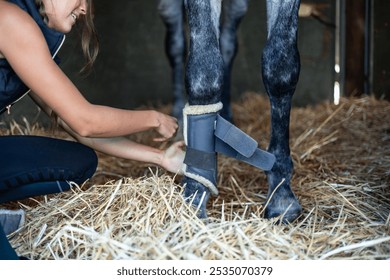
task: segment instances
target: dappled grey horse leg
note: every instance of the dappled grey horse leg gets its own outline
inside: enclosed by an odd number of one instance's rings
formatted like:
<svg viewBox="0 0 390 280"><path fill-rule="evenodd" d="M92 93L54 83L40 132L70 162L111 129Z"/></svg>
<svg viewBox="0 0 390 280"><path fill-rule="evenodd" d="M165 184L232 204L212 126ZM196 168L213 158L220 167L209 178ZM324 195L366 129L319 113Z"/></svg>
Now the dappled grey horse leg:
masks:
<svg viewBox="0 0 390 280"><path fill-rule="evenodd" d="M173 101L173 110L172 114L180 121L182 118L182 111L186 102L186 99L184 85L184 64L186 48L186 43L184 31L184 7L183 0L158 0L158 11L166 27L165 49L172 71Z"/></svg>
<svg viewBox="0 0 390 280"><path fill-rule="evenodd" d="M185 162L186 166L185 175L183 182L185 187L184 196L195 206L199 207L198 217L206 218L206 204L211 192L216 194L217 160L215 148L214 128L218 112L222 106L220 99L223 80L223 60L219 48L219 20L221 5L221 0L186 0L186 7L190 37L189 53L186 71L186 88L188 95L188 104L183 112L184 136L187 148Z"/></svg>
<svg viewBox="0 0 390 280"><path fill-rule="evenodd" d="M232 122L232 114L230 100L231 92L231 74L233 62L238 50L237 30L241 21L241 20L246 13L248 8L249 0L224 0L224 14L223 21L221 26L220 45L221 51L225 66L224 71L224 81L222 94L221 99L223 106L220 115L226 119Z"/></svg>
<svg viewBox="0 0 390 280"><path fill-rule="evenodd" d="M293 168L289 145L289 129L291 102L299 76L300 68L300 60L297 45L298 13L300 0L267 0L268 34L268 39L265 47L263 51L262 62L262 72L264 84L271 103L271 118L272 126L271 137L268 151L274 154L276 158L276 162L271 171L267 172L269 187L265 217L270 218L283 215L283 222L291 222L301 214L301 207L290 187L290 180L292 176Z"/></svg>

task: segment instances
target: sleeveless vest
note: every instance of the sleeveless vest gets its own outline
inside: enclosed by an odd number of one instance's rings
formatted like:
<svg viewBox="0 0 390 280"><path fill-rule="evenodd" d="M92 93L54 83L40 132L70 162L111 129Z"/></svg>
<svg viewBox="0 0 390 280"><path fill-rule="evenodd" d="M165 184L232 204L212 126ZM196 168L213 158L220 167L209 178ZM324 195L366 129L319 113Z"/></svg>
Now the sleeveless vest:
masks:
<svg viewBox="0 0 390 280"><path fill-rule="evenodd" d="M6 59L0 59L0 114L20 99L29 92L28 88L20 79L10 66ZM55 58L65 39L65 35L62 33L49 28L44 22L39 12L34 0L6 0L9 2L15 4L28 13L35 21L41 30L48 45L51 54L56 63L59 64L59 60Z"/></svg>

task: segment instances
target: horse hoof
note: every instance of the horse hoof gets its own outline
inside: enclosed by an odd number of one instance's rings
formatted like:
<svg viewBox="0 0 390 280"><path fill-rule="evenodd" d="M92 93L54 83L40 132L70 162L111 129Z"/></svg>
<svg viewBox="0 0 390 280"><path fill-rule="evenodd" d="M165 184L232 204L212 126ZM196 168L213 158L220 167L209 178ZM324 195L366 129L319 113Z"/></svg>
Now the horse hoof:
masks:
<svg viewBox="0 0 390 280"><path fill-rule="evenodd" d="M270 200L268 197L265 207L264 218L268 219L279 218L277 222L285 224L291 223L297 219L302 213L302 208L294 194L289 188L285 189L280 189L274 193Z"/></svg>
<svg viewBox="0 0 390 280"><path fill-rule="evenodd" d="M297 219L301 214L302 212L302 208L300 204L295 200L296 201L279 203L268 204L265 209L264 214L264 218L268 219L279 218L278 221L280 223L287 224L291 223Z"/></svg>
<svg viewBox="0 0 390 280"><path fill-rule="evenodd" d="M302 210L300 206L299 207L292 209L292 207L289 208L284 210L276 209L269 209L269 207L266 208L265 211L264 217L267 219L279 218L278 223L281 223L286 224L294 222L301 214Z"/></svg>
<svg viewBox="0 0 390 280"><path fill-rule="evenodd" d="M209 189L204 186L200 183L194 180L187 177L186 176L183 180L184 192L183 196L187 203L191 205L196 208L196 212L197 216L201 219L206 219L207 217L207 209L206 209L208 198L209 200L210 193Z"/></svg>

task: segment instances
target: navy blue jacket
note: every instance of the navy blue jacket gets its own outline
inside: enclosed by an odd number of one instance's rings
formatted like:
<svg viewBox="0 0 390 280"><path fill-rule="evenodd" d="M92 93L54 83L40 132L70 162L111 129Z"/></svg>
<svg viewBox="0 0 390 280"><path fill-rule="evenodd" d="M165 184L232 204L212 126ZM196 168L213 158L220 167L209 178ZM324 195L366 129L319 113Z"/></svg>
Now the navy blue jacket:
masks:
<svg viewBox="0 0 390 280"><path fill-rule="evenodd" d="M22 82L5 59L0 59L0 114L6 110L6 107L16 102L29 91L28 87ZM25 11L35 20L42 32L46 40L53 59L54 59L63 43L65 38L64 34L49 28L44 22L39 12L34 0L9 0L7 1L15 4ZM56 59L55 59L56 63L60 62Z"/></svg>

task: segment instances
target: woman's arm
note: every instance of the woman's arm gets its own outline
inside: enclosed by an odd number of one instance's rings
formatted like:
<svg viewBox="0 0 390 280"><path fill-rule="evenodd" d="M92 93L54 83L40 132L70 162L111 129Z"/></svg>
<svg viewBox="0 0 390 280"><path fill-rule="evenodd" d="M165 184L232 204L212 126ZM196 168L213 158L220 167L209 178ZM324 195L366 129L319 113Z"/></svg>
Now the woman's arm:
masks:
<svg viewBox="0 0 390 280"><path fill-rule="evenodd" d="M69 79L53 61L42 33L30 16L15 6L1 0L0 19L0 50L17 74L30 89L46 104L78 135L86 137L110 137L126 135L155 128L162 136L155 141L165 141L174 135L178 126L175 118L152 110L148 111L139 111L125 110L92 104L87 101Z"/></svg>
<svg viewBox="0 0 390 280"><path fill-rule="evenodd" d="M182 174L183 170L182 169L185 154L183 150L184 145L183 141L176 142L167 149L163 150L135 142L125 137L94 138L81 136L76 133L68 126L63 121L59 120L59 124L72 136L79 142L84 144L96 150L112 156L154 164L158 165L168 171L173 173Z"/></svg>
<svg viewBox="0 0 390 280"><path fill-rule="evenodd" d="M166 150L162 150L152 147L137 143L125 137L95 138L81 136L72 130L65 122L58 118L58 124L74 138L78 141L100 152L121 158L146 162L158 165L167 170L174 173L182 174L182 168L185 154L182 148L184 147L184 142L180 141L173 144ZM30 92L30 96L45 113L50 116L52 111L34 92Z"/></svg>

